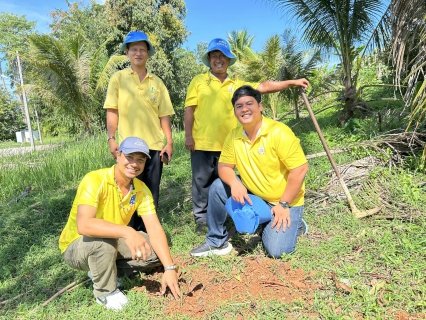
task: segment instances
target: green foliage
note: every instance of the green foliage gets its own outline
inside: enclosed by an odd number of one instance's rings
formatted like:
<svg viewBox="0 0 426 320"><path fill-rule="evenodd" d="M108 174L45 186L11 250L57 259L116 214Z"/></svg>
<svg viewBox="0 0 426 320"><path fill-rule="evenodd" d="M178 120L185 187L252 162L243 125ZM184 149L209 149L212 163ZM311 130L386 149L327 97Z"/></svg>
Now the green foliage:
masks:
<svg viewBox="0 0 426 320"><path fill-rule="evenodd" d="M151 42L157 51L161 48L167 57L184 42L188 34L185 26L183 22L186 15L186 9L185 2L180 0L161 0L163 1L141 0L130 1L124 0L118 0L114 1L106 1L104 6L105 10L105 14L110 24L116 28L117 32L115 32L116 37L109 47L109 53L118 52L118 48L124 39L125 35L132 30L140 30L147 33ZM110 50L114 48L114 52Z"/></svg>
<svg viewBox="0 0 426 320"><path fill-rule="evenodd" d="M36 22L27 22L25 15L21 16L5 12L0 12L0 56L1 60L5 59L8 66L4 73L11 76L16 70L16 64L14 68L13 65L16 59L16 51L22 53L27 51L27 45L26 36L34 32ZM0 66L0 73L3 73Z"/></svg>
<svg viewBox="0 0 426 320"><path fill-rule="evenodd" d="M113 31L113 27L105 17L104 6L99 4L94 1L90 1L88 5L84 6L81 2L67 2L68 6L67 10L63 10L57 9L50 14L52 18L52 22L50 25L51 33L55 38L63 40L72 40L72 39L76 33L83 35L85 44L88 48L100 48L106 40L110 38ZM105 56L107 55L105 50Z"/></svg>
<svg viewBox="0 0 426 320"><path fill-rule="evenodd" d="M322 48L324 52L336 54L339 58L342 83L344 89L342 96L344 107L341 113L340 121L342 125L353 116L353 107L358 104L356 91L362 55L367 49L367 43L373 38L380 38L381 24L376 25L378 21L387 14L386 8L382 2L378 0L346 1L340 0L332 3L328 1L294 0L269 0L274 3L290 16L298 21L303 30L303 37L310 46Z"/></svg>
<svg viewBox="0 0 426 320"><path fill-rule="evenodd" d="M237 61L243 62L255 60L257 59L257 55L251 47L254 39L254 36L249 35L247 29L240 31L232 31L230 35L228 32L228 41L230 45L232 53L237 56Z"/></svg>
<svg viewBox="0 0 426 320"><path fill-rule="evenodd" d="M71 129L82 126L87 134L93 133L93 124L100 120L97 116L101 105L101 96L96 94L95 89L98 79L99 62L97 58L100 50L89 49L85 44L85 40L83 36L77 33L73 38L61 41L47 35L34 35L29 37L31 53L24 56L25 60L31 63L30 73L32 82L26 86L26 91L44 103L56 116L55 121L63 118L62 124Z"/></svg>
<svg viewBox="0 0 426 320"><path fill-rule="evenodd" d="M15 139L15 132L21 130L25 125L23 122L23 118L17 101L11 100L9 94L2 91L0 91L0 141L6 140L10 140Z"/></svg>

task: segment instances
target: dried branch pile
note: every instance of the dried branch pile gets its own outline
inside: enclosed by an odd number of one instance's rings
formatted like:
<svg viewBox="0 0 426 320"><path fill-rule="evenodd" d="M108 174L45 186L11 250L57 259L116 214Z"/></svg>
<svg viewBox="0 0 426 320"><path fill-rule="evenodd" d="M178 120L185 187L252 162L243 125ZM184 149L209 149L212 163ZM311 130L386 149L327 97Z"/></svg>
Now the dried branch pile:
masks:
<svg viewBox="0 0 426 320"><path fill-rule="evenodd" d="M391 170L392 168L403 164L406 157L409 156L418 157L418 150L423 150L426 146L426 133L402 132L404 133L394 133L382 135L370 140L355 144L343 150L349 152L354 147L362 147L371 155L347 164L338 165L339 172L352 194L356 196L358 205L363 208L367 208L377 206L383 206L384 218L395 218L412 219L422 213L414 209L407 210L408 206L400 201L395 201L394 196L391 191L385 178L377 177L373 179L368 179L370 173L376 166L386 166ZM323 176L329 177L327 185L316 191L310 190L308 185L306 192L306 204L324 210L328 210L337 202L345 201L345 195L341 187L338 179L333 170L324 173ZM375 151L375 156L368 151ZM426 185L426 183L421 183L419 187ZM393 213L391 216L389 212Z"/></svg>

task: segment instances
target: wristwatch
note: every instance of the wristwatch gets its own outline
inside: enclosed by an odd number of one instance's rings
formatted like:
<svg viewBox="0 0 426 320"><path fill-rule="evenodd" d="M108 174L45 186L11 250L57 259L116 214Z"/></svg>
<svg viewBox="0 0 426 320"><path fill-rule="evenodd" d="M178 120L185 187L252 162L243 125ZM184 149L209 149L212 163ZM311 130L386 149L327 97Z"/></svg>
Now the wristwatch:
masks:
<svg viewBox="0 0 426 320"><path fill-rule="evenodd" d="M108 136L107 142L108 141L112 139L116 140L115 139L115 136Z"/></svg>
<svg viewBox="0 0 426 320"><path fill-rule="evenodd" d="M164 271L172 270L176 270L177 268L177 266L175 265L168 265L170 266L165 266L164 269Z"/></svg>
<svg viewBox="0 0 426 320"><path fill-rule="evenodd" d="M279 205L284 208L287 209L285 208L290 208L290 204L288 202L284 201L279 201Z"/></svg>

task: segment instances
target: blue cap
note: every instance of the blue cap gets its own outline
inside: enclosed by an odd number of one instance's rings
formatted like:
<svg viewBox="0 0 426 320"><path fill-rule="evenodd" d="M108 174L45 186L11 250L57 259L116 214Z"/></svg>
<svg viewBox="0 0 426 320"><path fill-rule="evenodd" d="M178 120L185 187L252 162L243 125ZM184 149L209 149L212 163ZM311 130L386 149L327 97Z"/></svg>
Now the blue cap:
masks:
<svg viewBox="0 0 426 320"><path fill-rule="evenodd" d="M149 154L149 149L145 141L137 137L128 137L122 141L119 147L119 152L123 152L125 154L129 154L139 152L144 153L147 157L151 159L150 155Z"/></svg>
<svg viewBox="0 0 426 320"><path fill-rule="evenodd" d="M250 233L254 233L259 225L266 222L269 222L272 218L271 208L268 205L264 200L252 194L248 194L252 202L251 206L247 201L243 204L235 201L231 197L226 201L225 206L228 213L233 220L237 231L240 232Z"/></svg>
<svg viewBox="0 0 426 320"><path fill-rule="evenodd" d="M150 55L150 57L154 55L155 54L155 50L154 48L148 39L148 36L144 33L140 31L132 31L127 34L127 35L124 41L121 46L121 51L125 51L127 47L127 44L135 42L144 41L148 43L148 48L150 51L149 57Z"/></svg>
<svg viewBox="0 0 426 320"><path fill-rule="evenodd" d="M231 59L229 65L230 66L231 66L235 63L237 59L231 52L230 46L228 42L226 40L219 38L217 38L210 41L206 53L203 54L202 58L202 62L207 66L210 68L211 66L208 59L208 53L212 51L218 50L220 51L226 56Z"/></svg>

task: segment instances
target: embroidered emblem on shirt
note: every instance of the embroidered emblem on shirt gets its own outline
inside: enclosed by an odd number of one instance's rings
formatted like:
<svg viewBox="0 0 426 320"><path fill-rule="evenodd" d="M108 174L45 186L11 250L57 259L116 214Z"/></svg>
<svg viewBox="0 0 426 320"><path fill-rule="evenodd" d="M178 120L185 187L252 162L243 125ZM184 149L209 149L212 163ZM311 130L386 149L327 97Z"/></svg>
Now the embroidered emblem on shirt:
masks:
<svg viewBox="0 0 426 320"><path fill-rule="evenodd" d="M155 88L153 87L152 88L151 86L150 93L154 93L155 92Z"/></svg>
<svg viewBox="0 0 426 320"><path fill-rule="evenodd" d="M264 155L265 154L265 150L263 146L260 146L258 150L258 152L260 155Z"/></svg>
<svg viewBox="0 0 426 320"><path fill-rule="evenodd" d="M228 89L229 92L233 92L233 88L231 84Z"/></svg>
<svg viewBox="0 0 426 320"><path fill-rule="evenodd" d="M135 203L136 198L136 194L132 195L132 196L129 203L130 205L134 205Z"/></svg>

